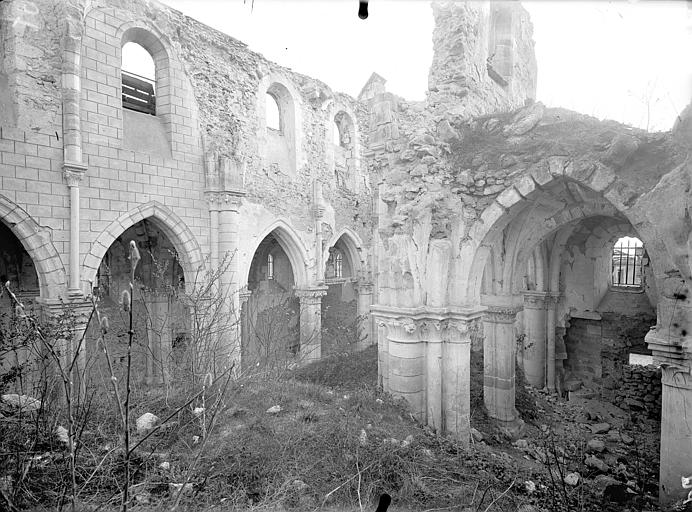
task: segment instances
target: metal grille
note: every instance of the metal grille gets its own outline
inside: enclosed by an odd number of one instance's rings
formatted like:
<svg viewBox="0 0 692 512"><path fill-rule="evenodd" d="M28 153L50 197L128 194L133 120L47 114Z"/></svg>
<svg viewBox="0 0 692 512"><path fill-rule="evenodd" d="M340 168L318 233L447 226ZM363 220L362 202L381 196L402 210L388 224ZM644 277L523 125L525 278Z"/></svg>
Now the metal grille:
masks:
<svg viewBox="0 0 692 512"><path fill-rule="evenodd" d="M612 282L614 286L635 287L641 287L642 283L642 261L644 254L644 248L641 241L631 238L619 239L613 248L612 263Z"/></svg>
<svg viewBox="0 0 692 512"><path fill-rule="evenodd" d="M128 72L122 71L122 104L124 108L152 115L156 115L156 106L154 88L154 82L143 77Z"/></svg>

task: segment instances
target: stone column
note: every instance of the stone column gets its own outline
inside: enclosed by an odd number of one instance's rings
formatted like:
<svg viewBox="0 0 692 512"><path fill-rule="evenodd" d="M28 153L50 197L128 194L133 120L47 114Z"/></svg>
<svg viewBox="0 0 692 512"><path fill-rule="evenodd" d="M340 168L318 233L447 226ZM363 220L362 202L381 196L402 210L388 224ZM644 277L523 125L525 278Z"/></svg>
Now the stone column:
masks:
<svg viewBox="0 0 692 512"><path fill-rule="evenodd" d="M470 327L482 314L482 308L474 308L454 312L443 322L442 369L442 390L443 432L453 434L465 444L469 443L470 431L470 350L471 344Z"/></svg>
<svg viewBox="0 0 692 512"><path fill-rule="evenodd" d="M146 326L146 330L148 345L148 350L146 354L146 384L162 384L168 381L170 357L172 349L172 337L171 326L166 322L170 317L169 298L166 292L162 290L156 290L144 294L143 299L147 304L148 316Z"/></svg>
<svg viewBox="0 0 692 512"><path fill-rule="evenodd" d="M662 505L669 505L680 499L686 498L689 491L682 488L680 478L692 476L692 376L689 369L684 369L673 366L663 366L662 371L662 394L660 458L659 499Z"/></svg>
<svg viewBox="0 0 692 512"><path fill-rule="evenodd" d="M550 301L547 292L524 291L524 325L525 329L524 348L524 372L527 382L534 387L540 389L545 386L546 345L547 339L546 325L547 315L547 306Z"/></svg>
<svg viewBox="0 0 692 512"><path fill-rule="evenodd" d="M689 491L682 488L680 478L692 476L692 344L687 332L683 333L679 328L668 328L675 322L688 331L692 314L685 303L674 308L663 299L659 304L659 325L651 328L645 339L648 347L652 352L655 364L662 364L662 390L660 456L659 501L664 508L682 498L686 498Z"/></svg>
<svg viewBox="0 0 692 512"><path fill-rule="evenodd" d="M248 347L250 336L249 328L250 324L248 316L248 305L252 292L246 288L244 288L239 292L240 314L240 327L241 349L241 367L243 370L248 357Z"/></svg>
<svg viewBox="0 0 692 512"><path fill-rule="evenodd" d="M484 400L489 416L502 422L512 432L516 432L521 426L521 421L515 408L515 343L513 327L519 308L510 306L489 306L483 318L484 330Z"/></svg>
<svg viewBox="0 0 692 512"><path fill-rule="evenodd" d="M386 326L384 322L379 321L375 317L375 324L377 328L378 362L378 385L385 391L389 391L389 370L388 357L389 349Z"/></svg>
<svg viewBox="0 0 692 512"><path fill-rule="evenodd" d="M388 349L386 356L389 377L387 391L398 397L402 397L406 399L414 416L421 421L425 421L426 417L425 396L425 345L421 338L421 333L412 317L397 316L385 317L380 320L385 329Z"/></svg>
<svg viewBox="0 0 692 512"><path fill-rule="evenodd" d="M547 361L546 376L547 389L553 393L556 389L556 330L557 312L556 310L559 296L555 294L550 294L546 300L547 310L547 319L546 336L547 346L546 357Z"/></svg>
<svg viewBox="0 0 692 512"><path fill-rule="evenodd" d="M360 340L357 347L359 350L365 348L370 345L373 338L372 331L372 321L370 313L370 308L372 304L373 296L373 283L360 280L354 284L357 292L357 314L359 326L359 332Z"/></svg>
<svg viewBox="0 0 692 512"><path fill-rule="evenodd" d="M406 399L417 418L440 433L452 434L464 442L468 442L470 430L470 327L482 314L483 308L462 309L432 308L399 308L377 305L372 308L378 327L380 355L378 371L385 390Z"/></svg>
<svg viewBox="0 0 692 512"><path fill-rule="evenodd" d="M69 188L70 196L70 230L69 275L68 296L75 298L83 297L80 284L80 264L79 260L80 252L80 201L79 186L87 170L86 166L78 163L71 163L65 162L63 169L63 174L66 182Z"/></svg>
<svg viewBox="0 0 692 512"><path fill-rule="evenodd" d="M35 300L40 307L40 318L44 322L57 318L62 314L66 312L74 317L74 326L69 339L60 339L55 347L62 369L68 371L74 360L73 370L71 376L73 397L79 392L84 393L86 383L81 379L84 372L86 360L86 344L90 341L84 338L92 306L89 300L73 298L69 303L59 299L47 299L39 297Z"/></svg>
<svg viewBox="0 0 692 512"><path fill-rule="evenodd" d="M239 191L225 191L214 194L213 202L218 210L218 258L220 270L219 280L220 294L224 304L221 313L220 323L218 327L223 358L229 365L234 361L239 371L241 352L239 325L240 318L239 299L238 258L239 210L244 192Z"/></svg>
<svg viewBox="0 0 692 512"><path fill-rule="evenodd" d="M327 294L328 286L316 286L316 287L301 289L295 289L295 293L300 302L300 357L302 362L307 363L321 359L321 307L322 297Z"/></svg>

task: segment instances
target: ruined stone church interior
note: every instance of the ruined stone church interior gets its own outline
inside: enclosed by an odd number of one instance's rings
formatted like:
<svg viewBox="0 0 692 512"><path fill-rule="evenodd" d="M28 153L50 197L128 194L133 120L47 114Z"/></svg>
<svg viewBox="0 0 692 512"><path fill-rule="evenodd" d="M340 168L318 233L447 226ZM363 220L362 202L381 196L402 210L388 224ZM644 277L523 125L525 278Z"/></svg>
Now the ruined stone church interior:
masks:
<svg viewBox="0 0 692 512"><path fill-rule="evenodd" d="M5 0L0 3L0 301L5 330L18 302L46 321L69 308L78 316L62 356L83 365L100 357L101 345L95 342L104 326L90 318L94 302L120 339L111 349L116 372L132 357L132 382L153 388L200 372L247 371L266 366L298 368L347 352L376 351L378 388L403 400L417 424L468 446L482 441L474 413L477 407L510 444L525 438L527 423L518 404L528 391L560 405L580 400L602 404L580 412L581 430L600 435L586 462L620 486L632 480L619 475L617 451L597 446L627 438L599 408L604 402L617 418L648 418L656 445L657 479L650 490L663 508L688 498L692 465L692 313L692 162L692 106L681 111L671 131L654 132L540 103L535 96L539 74L529 13L519 2L434 2L433 56L425 101L410 101L388 90L386 78L374 71L356 98L269 60L240 41L155 0ZM124 50L135 45L151 62L152 75L143 77L129 69ZM132 321L122 312L123 292L132 280ZM124 340L133 329L143 338L129 350ZM132 266L132 241L142 254L135 271ZM2 394L14 393L3 380Z"/></svg>

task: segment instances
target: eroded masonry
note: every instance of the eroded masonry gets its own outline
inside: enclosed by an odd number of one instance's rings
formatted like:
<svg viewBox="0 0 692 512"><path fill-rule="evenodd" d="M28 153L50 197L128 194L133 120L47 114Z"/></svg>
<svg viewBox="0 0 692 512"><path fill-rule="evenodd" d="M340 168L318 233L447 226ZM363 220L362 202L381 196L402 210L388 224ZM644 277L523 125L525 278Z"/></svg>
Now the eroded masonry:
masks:
<svg viewBox="0 0 692 512"><path fill-rule="evenodd" d="M334 350L337 326L352 325L363 345L379 344L379 378L384 389L406 398L418 419L441 432L469 438L470 358L483 354L484 400L488 413L511 433L522 429L514 404L516 365L520 365L530 385L563 393L588 389L612 395L623 407L661 417L661 501L681 499L680 477L692 474L692 419L679 411L692 409L691 169L692 113L688 107L670 133L652 133L535 103L536 73L531 21L519 3L435 3L434 53L426 102L410 102L386 91L384 78L374 73L357 99L332 90L328 85L268 61L239 42L152 0L6 0L0 4L0 219L0 273L24 301L50 316L70 304L78 312L87 309L93 293L106 309L115 308L129 278L128 245L133 239L143 251L135 300L150 305L137 321L147 336L139 358L141 381L153 385L166 379L178 347L191 343L200 329L212 334L209 350L198 355L217 367L254 365L273 354L305 362ZM151 77L136 76L122 57L127 44L141 45L154 63ZM661 369L642 371L628 363L649 356ZM208 290L221 291L222 300L209 302ZM86 360L95 347L87 344L80 356Z"/></svg>

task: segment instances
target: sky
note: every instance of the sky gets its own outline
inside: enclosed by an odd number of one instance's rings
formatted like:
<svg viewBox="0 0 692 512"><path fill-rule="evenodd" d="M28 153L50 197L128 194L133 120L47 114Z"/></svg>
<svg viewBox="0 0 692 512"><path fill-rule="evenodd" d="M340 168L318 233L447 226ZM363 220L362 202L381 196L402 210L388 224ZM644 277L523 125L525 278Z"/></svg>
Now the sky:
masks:
<svg viewBox="0 0 692 512"><path fill-rule="evenodd" d="M610 119L653 131L669 130L676 117L692 99L692 9L683 1L670 2L660 1L575 2L535 0L523 2L533 20L538 68L537 99L549 106L559 106L604 119ZM357 17L358 0L253 0L198 0L161 0L166 4L247 44L249 48L286 67L321 80L336 90L356 96L373 71L387 79L386 89L409 100L425 100L429 67L432 60L433 17L430 2L423 0L369 0L369 18L362 20Z"/></svg>

